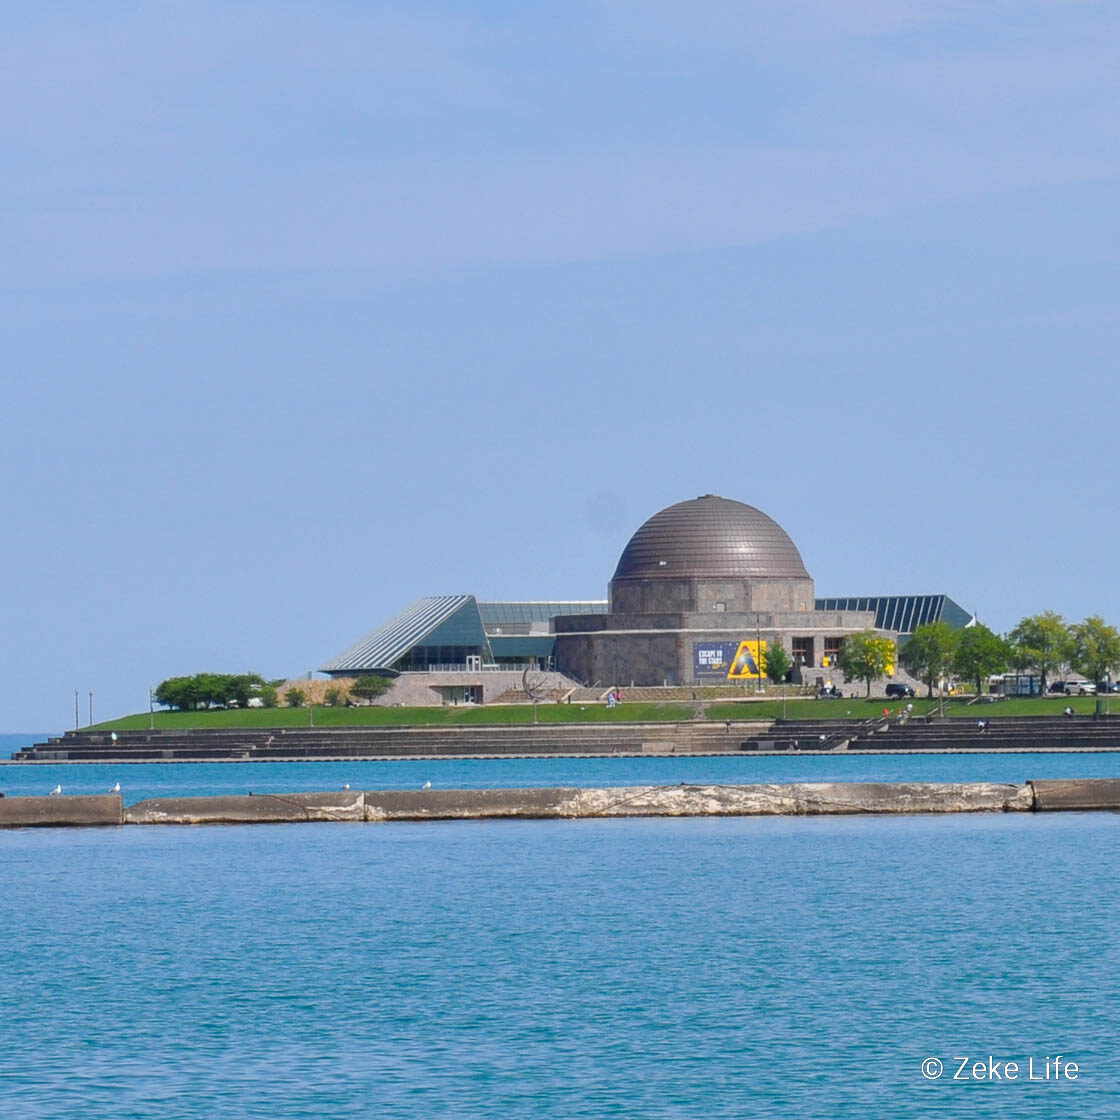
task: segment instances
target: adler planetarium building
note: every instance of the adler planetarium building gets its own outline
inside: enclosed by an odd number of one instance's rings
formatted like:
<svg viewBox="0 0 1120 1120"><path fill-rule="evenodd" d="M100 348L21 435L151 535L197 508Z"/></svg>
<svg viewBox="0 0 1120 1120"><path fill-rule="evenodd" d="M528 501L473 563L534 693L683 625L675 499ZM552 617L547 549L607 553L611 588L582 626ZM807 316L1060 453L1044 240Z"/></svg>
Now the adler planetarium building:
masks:
<svg viewBox="0 0 1120 1120"><path fill-rule="evenodd" d="M816 598L814 583L794 542L776 521L752 505L712 495L705 495L666 507L640 526L625 546L609 584L607 601L484 602L471 595L432 596L422 599L322 666L332 676L378 673L479 674L479 685L454 698L482 701L486 670L532 668L559 671L579 682L640 686L704 684L757 679L769 643L783 645L794 667L794 679L810 682L832 667L846 634L872 629L899 641L923 623L941 620L955 627L967 626L973 617L945 595L919 595Z"/></svg>

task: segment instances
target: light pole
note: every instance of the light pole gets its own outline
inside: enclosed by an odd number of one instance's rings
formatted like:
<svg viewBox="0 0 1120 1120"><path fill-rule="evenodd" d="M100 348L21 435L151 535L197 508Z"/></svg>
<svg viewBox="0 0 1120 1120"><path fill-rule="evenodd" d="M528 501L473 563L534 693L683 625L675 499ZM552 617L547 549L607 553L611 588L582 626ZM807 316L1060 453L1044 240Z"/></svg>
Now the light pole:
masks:
<svg viewBox="0 0 1120 1120"><path fill-rule="evenodd" d="M93 699L94 693L90 689L89 694L89 726L93 726Z"/></svg>
<svg viewBox="0 0 1120 1120"><path fill-rule="evenodd" d="M74 708L75 730L77 731L80 725L79 708L79 689L74 689Z"/></svg>
<svg viewBox="0 0 1120 1120"><path fill-rule="evenodd" d="M756 678L756 695L761 692L762 678L762 659L760 629L760 614L756 613L756 643L755 656L757 677Z"/></svg>
<svg viewBox="0 0 1120 1120"><path fill-rule="evenodd" d="M149 729L154 731L154 701L153 690L150 686L149 691Z"/></svg>

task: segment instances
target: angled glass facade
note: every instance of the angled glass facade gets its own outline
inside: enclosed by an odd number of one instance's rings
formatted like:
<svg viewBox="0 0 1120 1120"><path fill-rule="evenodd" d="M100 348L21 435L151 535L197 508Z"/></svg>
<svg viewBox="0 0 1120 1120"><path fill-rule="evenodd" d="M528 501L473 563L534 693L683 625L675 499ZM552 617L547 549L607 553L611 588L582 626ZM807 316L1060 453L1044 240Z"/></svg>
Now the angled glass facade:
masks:
<svg viewBox="0 0 1120 1120"><path fill-rule="evenodd" d="M896 631L902 636L911 635L916 627L932 622L943 621L955 628L965 628L974 617L946 595L919 595L915 596L844 597L815 598L815 609L819 611L870 611L875 613L875 628L883 630Z"/></svg>

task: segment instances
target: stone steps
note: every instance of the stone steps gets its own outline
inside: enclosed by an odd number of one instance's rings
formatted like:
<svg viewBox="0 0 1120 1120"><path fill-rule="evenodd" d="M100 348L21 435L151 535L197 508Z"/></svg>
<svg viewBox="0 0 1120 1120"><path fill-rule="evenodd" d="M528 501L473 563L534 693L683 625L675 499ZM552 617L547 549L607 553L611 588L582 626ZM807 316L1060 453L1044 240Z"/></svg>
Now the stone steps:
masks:
<svg viewBox="0 0 1120 1120"><path fill-rule="evenodd" d="M653 749L660 753L738 750L740 735L730 735L722 724L671 723L645 724L521 725L510 727L287 730L270 734L229 729L119 733L115 743L103 733L73 733L17 752L13 758L24 761L159 760L197 760L350 757L468 756L475 755L637 753ZM745 724L746 729L754 730L759 724Z"/></svg>

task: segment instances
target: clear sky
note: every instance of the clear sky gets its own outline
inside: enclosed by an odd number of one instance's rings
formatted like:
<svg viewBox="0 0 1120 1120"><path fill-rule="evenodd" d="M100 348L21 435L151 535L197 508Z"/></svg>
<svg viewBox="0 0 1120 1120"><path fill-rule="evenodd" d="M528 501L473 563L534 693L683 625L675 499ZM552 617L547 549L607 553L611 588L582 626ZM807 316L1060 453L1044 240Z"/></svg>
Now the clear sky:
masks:
<svg viewBox="0 0 1120 1120"><path fill-rule="evenodd" d="M422 594L472 592L483 598L601 598L626 539L655 510L708 491L758 505L792 534L821 594L947 593L999 631L1043 608L1120 623L1116 497L1120 5L1086 0L689 0L315 2L3 3L0 336L4 361L1 729L60 729L72 723L74 689L100 718L145 707L149 684L202 670L305 674Z"/></svg>

